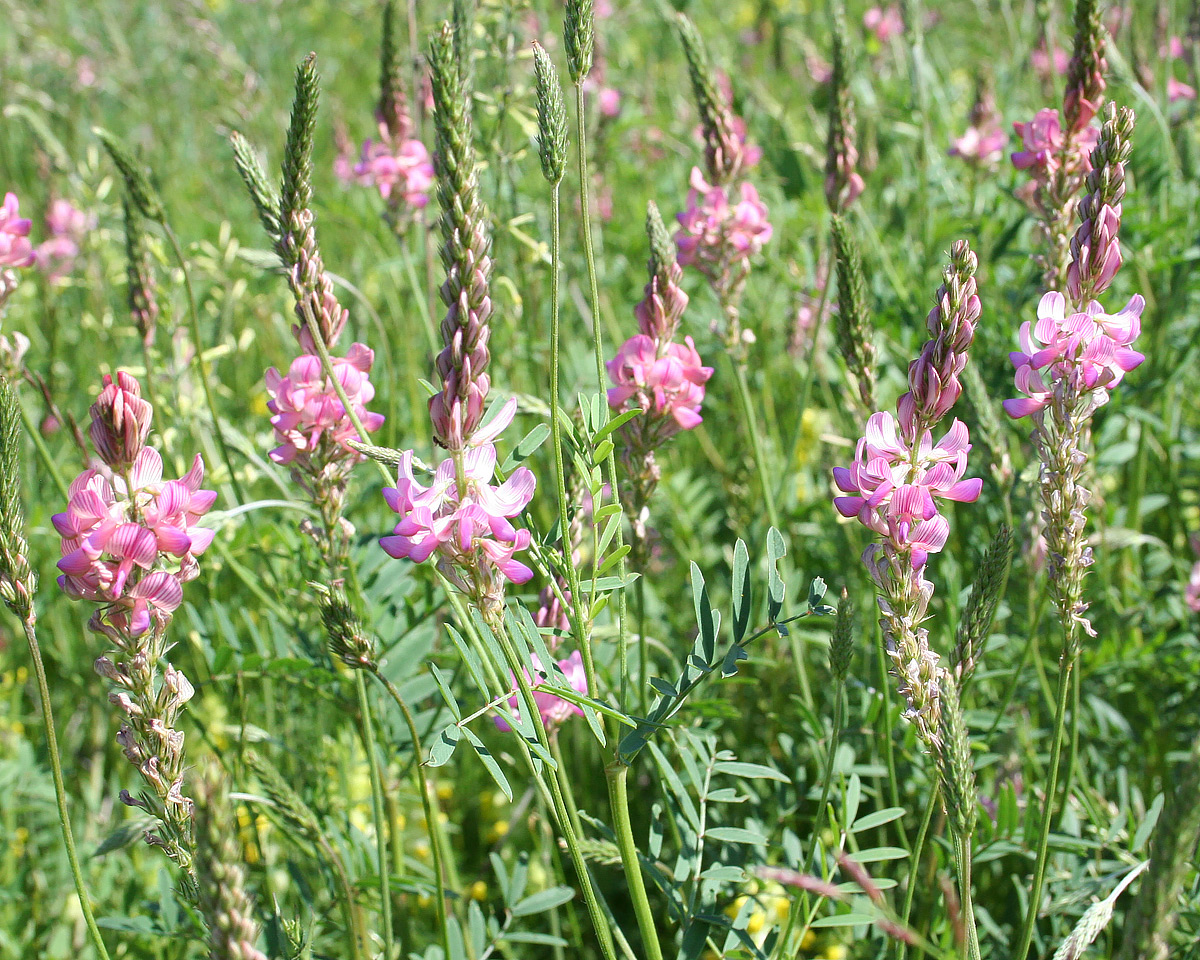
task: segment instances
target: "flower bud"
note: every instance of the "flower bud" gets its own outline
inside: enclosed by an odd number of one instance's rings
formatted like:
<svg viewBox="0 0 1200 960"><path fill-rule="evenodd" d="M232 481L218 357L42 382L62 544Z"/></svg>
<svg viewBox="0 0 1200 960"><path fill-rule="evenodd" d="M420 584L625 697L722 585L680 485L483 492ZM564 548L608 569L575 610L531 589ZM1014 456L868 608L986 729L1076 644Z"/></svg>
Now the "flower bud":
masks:
<svg viewBox="0 0 1200 960"><path fill-rule="evenodd" d="M144 446L149 433L153 411L149 403L142 399L138 380L121 370L115 383L110 375L104 375L104 387L90 410L92 419L89 435L101 459L115 471L123 472L131 466Z"/></svg>

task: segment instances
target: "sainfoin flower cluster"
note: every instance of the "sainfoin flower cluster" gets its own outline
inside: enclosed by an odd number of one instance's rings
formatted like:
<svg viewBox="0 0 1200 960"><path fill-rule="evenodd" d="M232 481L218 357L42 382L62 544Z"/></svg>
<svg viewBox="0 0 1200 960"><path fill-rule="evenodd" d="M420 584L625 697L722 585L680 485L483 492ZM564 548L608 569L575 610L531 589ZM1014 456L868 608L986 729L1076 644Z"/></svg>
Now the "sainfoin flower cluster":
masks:
<svg viewBox="0 0 1200 960"><path fill-rule="evenodd" d="M873 413L857 446L855 464L834 470L834 482L844 496L835 497L834 504L841 515L857 519L880 538L864 550L863 561L880 591L878 598L888 652L908 703L907 716L916 723L923 740L933 746L937 741L941 676L944 671L922 625L934 587L923 575L929 556L944 549L950 524L939 508L939 501L974 502L983 486L979 478L964 478L970 445L968 427L957 419L935 444L932 429L947 413L961 392L960 377L981 311L974 278L977 260L964 240L954 245L936 303L927 320L931 337L909 370L909 391L898 402L898 418L885 411Z"/></svg>
<svg viewBox="0 0 1200 960"><path fill-rule="evenodd" d="M382 198L392 206L420 209L427 205L433 184L433 167L428 150L421 141L413 137L398 139L390 135L386 126L381 123L379 140L368 139L363 142L359 159L352 169L353 178L360 184L377 188Z"/></svg>
<svg viewBox="0 0 1200 960"><path fill-rule="evenodd" d="M768 219L768 212L754 185L747 181L728 187L708 183L699 167L692 167L686 210L678 215L680 228L676 235L680 263L685 266L694 265L707 275L716 276L730 268L732 264L747 260L759 252L772 235L773 229Z"/></svg>
<svg viewBox="0 0 1200 960"><path fill-rule="evenodd" d="M325 464L341 460L358 461L362 456L348 445L347 441L359 439L356 429L347 415L345 407L330 378L325 377L320 357L304 353L293 361L286 376L273 367L266 372L266 387L271 398L267 405L272 415L271 424L281 444L270 452L271 460L283 464L316 457ZM368 375L374 359L373 351L361 343L353 343L345 357L332 358L333 372L366 431L373 432L383 424L384 416L365 409L376 393Z"/></svg>
<svg viewBox="0 0 1200 960"><path fill-rule="evenodd" d="M106 376L104 390L92 409L93 422L89 433L108 470L87 469L70 484L68 508L51 519L62 539L59 584L69 596L102 604L95 623L109 625L124 636L137 637L150 629L155 620L167 620L182 601L182 584L198 576L197 560L213 539L214 531L198 524L216 500L216 492L202 489L204 467L198 454L190 470L180 480L163 480L163 461L155 449L144 446L150 423L151 409L141 397L139 383L122 371L115 381Z"/></svg>
<svg viewBox="0 0 1200 960"><path fill-rule="evenodd" d="M184 733L174 728L180 711L194 693L185 675L163 659L167 649L166 628L183 598L183 584L199 575L198 560L213 540L214 531L199 524L216 500L216 493L202 488L204 469L199 454L187 474L177 480L163 480L162 458L146 444L153 412L134 377L120 371L115 380L106 375L101 393L91 410L90 435L103 467L86 469L70 486L68 508L51 519L62 540L59 585L69 596L99 604L88 625L113 643L111 652L95 660L95 671L114 685L108 699L124 714L116 740L149 789L136 796L122 790L121 801L149 813L158 823L146 832L147 841L158 846L182 869L185 889L192 898L196 892L192 803L184 794Z"/></svg>
<svg viewBox="0 0 1200 960"><path fill-rule="evenodd" d="M52 280L61 278L70 273L79 254L81 245L87 233L95 227L96 221L95 216L77 208L65 199L55 199L46 213L45 224L48 237L36 247L35 254L37 265Z"/></svg>
<svg viewBox="0 0 1200 960"><path fill-rule="evenodd" d="M28 238L32 221L19 215L19 200L13 192L7 192L0 210L0 267L26 267L35 263L35 254Z"/></svg>

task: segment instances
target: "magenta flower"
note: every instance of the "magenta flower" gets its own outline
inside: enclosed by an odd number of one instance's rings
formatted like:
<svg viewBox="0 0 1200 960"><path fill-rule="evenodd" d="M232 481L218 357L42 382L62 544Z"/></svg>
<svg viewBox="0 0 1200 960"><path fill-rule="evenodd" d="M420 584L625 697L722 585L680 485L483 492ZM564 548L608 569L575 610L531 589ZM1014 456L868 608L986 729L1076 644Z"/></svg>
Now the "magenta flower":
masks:
<svg viewBox="0 0 1200 960"><path fill-rule="evenodd" d="M37 266L46 273L52 281L69 274L80 251L80 245L88 231L93 230L97 222L94 216L76 208L66 200L59 199L52 202L45 219L48 239L39 244L35 251Z"/></svg>
<svg viewBox="0 0 1200 960"><path fill-rule="evenodd" d="M27 267L35 263L35 255L28 238L31 227L31 220L19 217L19 201L14 193L10 192L5 195L4 202L0 209L0 267Z"/></svg>
<svg viewBox="0 0 1200 960"><path fill-rule="evenodd" d="M582 709L577 705L544 690L538 690L532 695L547 731L551 731L574 715L583 715ZM557 661L557 665L575 691L586 695L588 691L585 669L579 651L574 651L568 658ZM518 697L514 694L509 701L509 709L519 721L521 715L518 706ZM532 657L533 668L539 674L544 676L547 672L535 653ZM501 731L509 732L512 728L502 717L495 717L494 722ZM516 687L515 677L512 686Z"/></svg>
<svg viewBox="0 0 1200 960"><path fill-rule="evenodd" d="M747 181L740 184L740 200L731 205L727 188L707 184L699 167L694 167L691 172L687 211L676 216L681 226L675 237L681 264L706 266L748 259L759 252L773 234L766 206L762 203L754 186Z"/></svg>
<svg viewBox="0 0 1200 960"><path fill-rule="evenodd" d="M353 174L359 183L377 188L384 199L415 209L426 207L434 181L434 171L427 148L418 140L414 138L395 143L386 138L380 141L367 140L363 143L360 160L353 168Z"/></svg>
<svg viewBox="0 0 1200 960"><path fill-rule="evenodd" d="M1187 84L1182 82L1172 76L1167 79L1166 91L1167 91L1168 102L1173 103L1182 100L1192 100L1196 99L1196 92L1194 88Z"/></svg>
<svg viewBox="0 0 1200 960"><path fill-rule="evenodd" d="M893 4L884 9L878 6L868 9L863 16L863 25L881 44L886 43L894 36L900 35L904 29L904 23L898 7Z"/></svg>
<svg viewBox="0 0 1200 960"><path fill-rule="evenodd" d="M90 409L91 420L89 435L101 459L114 471L123 472L138 460L142 452L151 427L152 408L141 396L140 383L126 371L119 371L115 382L110 375L104 375L101 393Z"/></svg>
<svg viewBox="0 0 1200 960"><path fill-rule="evenodd" d="M153 448L142 448L125 476L106 477L95 470L86 470L70 485L67 511L52 516L52 523L62 538L59 585L71 597L106 604L105 613L110 623L136 637L150 628L154 612L170 615L182 601L182 583L194 578L199 570L195 559L207 549L216 532L197 525L215 502L216 492L200 489L204 472L202 458L197 455L190 471L179 480L162 481L162 459Z"/></svg>
<svg viewBox="0 0 1200 960"><path fill-rule="evenodd" d="M1014 367L1016 387L1027 396L1004 401L1004 410L1015 419L1035 413L1054 398L1054 383L1065 382L1075 393L1114 388L1126 373L1137 367L1146 358L1131 346L1140 333L1144 299L1136 294L1118 314L1108 315L1097 301L1091 301L1082 312L1066 313L1066 297L1052 290L1044 295L1039 303L1037 324L1026 321L1020 329L1020 350L1009 354Z"/></svg>
<svg viewBox="0 0 1200 960"><path fill-rule="evenodd" d="M1060 76L1066 75L1070 64L1070 54L1063 48L1055 46L1053 52L1053 64L1044 44L1041 44L1030 55L1031 64L1036 72L1044 76L1049 76L1052 66L1054 73Z"/></svg>
<svg viewBox="0 0 1200 960"><path fill-rule="evenodd" d="M962 135L954 140L948 152L949 156L956 156L974 165L989 166L1001 160L1008 137L997 124L983 127L969 126Z"/></svg>
<svg viewBox="0 0 1200 960"><path fill-rule="evenodd" d="M481 443L466 450L461 459L462 477L457 478L455 460L449 457L438 466L430 486L423 486L414 476L412 451L405 451L399 466L397 487L383 490L388 505L401 517L391 536L381 538L380 544L391 557L421 563L437 553L439 568L468 592L492 592L495 571L515 584L525 583L534 575L532 570L513 556L530 545L529 530L515 528L509 520L519 515L533 497L537 480L528 468L520 467L498 487L491 484L498 455L492 443ZM497 433L511 421L512 412L503 412L494 419L504 421L491 427Z"/></svg>
<svg viewBox="0 0 1200 960"><path fill-rule="evenodd" d="M693 429L703 420L699 413L705 392L704 385L713 373L713 368L703 366L691 336L685 337L684 344L672 343L661 345L649 336L640 333L630 338L621 346L615 358L605 365L614 384L607 392L609 405L619 409L635 396L637 405L653 416L673 420L673 427L669 424L666 435L682 430Z"/></svg>
<svg viewBox="0 0 1200 960"><path fill-rule="evenodd" d="M1060 153L1066 143L1057 109L1045 108L1037 112L1032 120L1025 123L1014 122L1014 129L1022 141L1024 149L1011 155L1013 165L1018 169L1036 168L1040 172L1050 173L1058 167ZM1073 139L1073 146L1079 158L1081 172L1086 173L1091 170L1090 153L1097 142L1100 132L1094 127L1085 127L1077 132Z"/></svg>
<svg viewBox="0 0 1200 960"><path fill-rule="evenodd" d="M1189 608L1195 612L1200 613L1200 559L1193 565L1185 592L1185 602ZM1200 554L1200 541L1193 537L1193 546Z"/></svg>
<svg viewBox="0 0 1200 960"><path fill-rule="evenodd" d="M266 372L266 388L272 399L266 404L272 414L271 423L281 444L268 455L277 463L291 463L298 457L310 457L323 440L326 446L326 462L336 459L360 460L362 455L348 446L347 441L360 439L333 385L324 375L320 357L304 354L293 361L285 378L274 367ZM368 377L373 360L373 351L361 343L354 343L345 358L333 358L332 363L337 378L366 430L373 433L384 421L383 415L367 411L366 406L373 398L375 390Z"/></svg>
<svg viewBox="0 0 1200 960"><path fill-rule="evenodd" d="M601 115L610 119L618 117L621 107L621 95L619 90L611 87L601 87L597 97L597 103Z"/></svg>

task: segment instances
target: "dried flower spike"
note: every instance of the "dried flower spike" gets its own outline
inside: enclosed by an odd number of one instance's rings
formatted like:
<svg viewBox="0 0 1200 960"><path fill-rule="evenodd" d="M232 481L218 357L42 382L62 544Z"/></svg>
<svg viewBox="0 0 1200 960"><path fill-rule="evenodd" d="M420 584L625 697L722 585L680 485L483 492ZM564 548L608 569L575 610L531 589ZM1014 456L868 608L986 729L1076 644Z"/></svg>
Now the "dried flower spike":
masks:
<svg viewBox="0 0 1200 960"><path fill-rule="evenodd" d="M839 349L848 368L857 380L860 399L867 410L875 410L875 376L874 372L875 354L871 333L861 255L857 244L843 219L836 214L832 219L832 234L837 276L837 292L838 304L836 332Z"/></svg>

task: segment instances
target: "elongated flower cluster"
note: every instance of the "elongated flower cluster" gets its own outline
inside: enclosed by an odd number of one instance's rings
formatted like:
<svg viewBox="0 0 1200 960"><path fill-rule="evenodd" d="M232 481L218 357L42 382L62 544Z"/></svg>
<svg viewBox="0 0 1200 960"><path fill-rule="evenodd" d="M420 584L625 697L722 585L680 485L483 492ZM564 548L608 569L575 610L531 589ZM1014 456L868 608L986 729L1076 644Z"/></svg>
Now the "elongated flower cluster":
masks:
<svg viewBox="0 0 1200 960"><path fill-rule="evenodd" d="M382 538L380 544L389 555L421 563L437 553L439 568L467 594L483 599L503 597L503 585L497 574L518 585L532 578L532 570L513 556L529 546L529 530L514 528L510 520L520 514L535 493L536 480L530 469L521 466L499 486L492 486L497 457L494 445L483 441L456 458L448 458L439 465L429 487L415 479L412 450L404 453L399 466L397 487L383 490L389 506L402 517L391 536ZM492 427L497 433L510 423L516 406L512 402L496 416Z"/></svg>
<svg viewBox="0 0 1200 960"><path fill-rule="evenodd" d="M583 711L577 705L544 690L538 690L532 695L547 732L553 733L564 722L572 716L583 716ZM572 688L578 693L586 695L588 691L586 675L580 652L575 650L570 656L556 662L557 667L564 675ZM509 700L509 709L519 721L521 715L518 704L518 698L515 693ZM541 676L547 672L535 653L532 658L533 669ZM511 727L506 720L497 716L493 721L501 731L510 731ZM536 680L526 675L532 684ZM513 677L513 687L517 685Z"/></svg>
<svg viewBox="0 0 1200 960"><path fill-rule="evenodd" d="M646 226L650 242L649 277L642 300L634 310L640 332L627 340L605 366L614 385L608 389L608 402L617 412L636 406L644 412L622 427L623 459L632 483L632 497L635 527L659 477L653 454L672 434L697 427L702 420L700 409L712 367L704 367L690 335L681 343L675 340L681 317L689 301L681 286L682 272L656 205L649 204Z"/></svg>
<svg viewBox="0 0 1200 960"><path fill-rule="evenodd" d="M1001 119L996 108L993 94L987 82L982 77L977 84L976 95L969 119L969 125L962 135L954 140L948 152L952 156L956 156L975 167L991 167L1002 158L1008 137L1003 128Z"/></svg>
<svg viewBox="0 0 1200 960"><path fill-rule="evenodd" d="M1079 631L1092 635L1081 584L1092 559L1086 536L1086 508L1091 494L1084 485L1090 417L1119 382L1145 359L1132 345L1140 333L1144 298L1135 294L1118 314L1108 314L1094 297L1107 288L1121 264L1118 232L1125 187L1123 169L1133 122L1132 112L1109 105L1088 178L1089 193L1080 208L1082 221L1071 244L1072 260L1067 269L1068 294L1050 290L1040 300L1036 324L1027 320L1020 329L1020 350L1009 354L1015 368L1015 383L1024 396L1004 401L1005 411L1014 418L1031 417L1034 423L1033 440L1041 463L1039 480L1051 590L1065 628L1064 653L1072 662L1078 651Z"/></svg>
<svg viewBox="0 0 1200 960"><path fill-rule="evenodd" d="M356 428L348 417L344 406L330 379L324 375L320 358L308 353L293 360L286 377L272 367L266 374L267 390L271 397L267 407L272 414L271 424L281 445L269 453L276 463L291 464L299 458L308 468L318 468L342 461L357 462L363 457L346 443L359 438ZM375 354L362 343L353 343L346 357L333 358L332 365L338 381L366 430L372 433L382 425L384 416L365 409L376 392L368 376Z"/></svg>
<svg viewBox="0 0 1200 960"><path fill-rule="evenodd" d="M203 463L198 454L190 471L179 480L163 481L161 456L145 444L152 414L135 379L122 371L115 381L106 376L104 388L92 409L91 437L104 469L87 469L70 485L67 509L51 519L62 538L59 585L69 596L99 604L88 626L114 643L114 655L99 657L95 670L115 686L109 698L126 716L116 738L126 756L138 769L149 790L136 797L122 791L123 803L141 808L157 818L160 826L147 834L147 841L160 846L185 872L185 885L194 895L192 803L182 792L184 767L183 734L174 727L180 711L192 695L192 687L183 674L166 662L160 683L157 672L166 649L166 628L182 600L182 585L200 574L197 559L213 540L214 531L198 525L215 501L217 493L202 489Z"/></svg>
<svg viewBox="0 0 1200 960"><path fill-rule="evenodd" d="M1080 0L1076 5L1076 31L1061 112L1050 108L1042 109L1027 123L1014 123L1014 128L1022 143L1022 149L1012 154L1012 162L1017 169L1028 171L1031 179L1018 193L1039 217L1046 246L1042 259L1044 281L1048 289L1062 289L1069 260L1068 233L1084 178L1091 170L1090 153L1097 141L1098 133L1092 122L1102 106L1105 89L1104 31L1097 0Z"/></svg>
<svg viewBox="0 0 1200 960"><path fill-rule="evenodd" d="M700 114L707 177L697 166L692 169L686 210L676 216L680 226L674 237L681 266L694 266L707 278L725 312L724 338L731 348L743 351L743 337L738 318L738 302L750 268L750 261L770 239L773 232L766 207L753 184L744 179L744 173L760 159L762 150L746 143L746 124L732 112L732 90L726 77L723 85L712 65L696 26L682 13L676 18L688 63L692 89Z"/></svg>
<svg viewBox="0 0 1200 960"><path fill-rule="evenodd" d="M530 503L537 482L527 467L520 467L499 486L492 486L498 456L493 442L514 419L517 400L509 400L486 427L480 427L490 386L488 374L491 303L489 288L491 238L487 214L478 196L468 106L471 100L455 50L454 29L446 22L432 40L431 54L437 151L435 161L442 212L442 259L448 274L440 292L448 310L440 328L445 346L435 361L443 388L429 400L435 442L449 451L427 488L414 477L414 451L405 451L399 465L397 486L383 491L389 505L401 518L392 535L379 541L388 555L420 563L436 555L441 572L481 606L486 617L497 616L502 606L506 582L521 584L532 578L532 570L513 556L529 547L530 533L510 523Z"/></svg>
<svg viewBox="0 0 1200 960"><path fill-rule="evenodd" d="M37 266L52 280L59 279L70 273L80 252L80 246L88 232L95 228L96 217L74 207L68 200L55 199L44 217L48 238L38 245L35 252Z"/></svg>
<svg viewBox="0 0 1200 960"><path fill-rule="evenodd" d="M35 263L35 256L28 237L31 227L31 220L19 216L19 200L14 193L9 192L5 194L4 202L0 209L0 309L17 286L17 277L13 267L27 267Z"/></svg>
<svg viewBox="0 0 1200 960"><path fill-rule="evenodd" d="M849 68L843 12L840 6L834 6L832 64L830 78L832 87L826 149L825 192L828 206L833 213L842 213L850 207L863 192L865 185L862 177L857 171L858 153L855 143L856 138L853 100L849 88Z"/></svg>
<svg viewBox="0 0 1200 960"><path fill-rule="evenodd" d="M923 576L929 555L942 551L949 533L948 519L939 512L938 501L974 502L980 494L982 480L964 479L970 447L968 427L956 419L942 438L934 443L931 430L945 415L961 390L958 380L980 311L973 277L977 260L965 242L955 243L935 307L929 317L930 340L910 368L910 390L898 403L899 420L886 410L872 414L856 449L856 461L851 467L834 469L834 481L844 496L834 498L835 507L844 517L855 517L881 538L865 549L862 559L878 588L883 630L893 667L908 702L907 713L928 745L938 744L939 705L943 667L928 642L928 631L922 625L935 586Z"/></svg>

